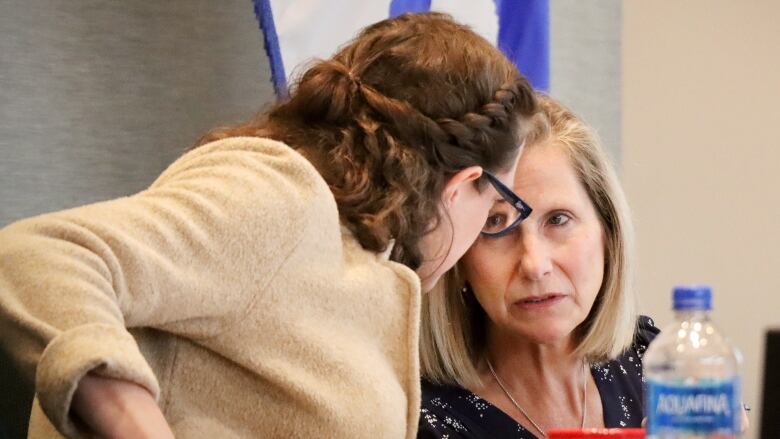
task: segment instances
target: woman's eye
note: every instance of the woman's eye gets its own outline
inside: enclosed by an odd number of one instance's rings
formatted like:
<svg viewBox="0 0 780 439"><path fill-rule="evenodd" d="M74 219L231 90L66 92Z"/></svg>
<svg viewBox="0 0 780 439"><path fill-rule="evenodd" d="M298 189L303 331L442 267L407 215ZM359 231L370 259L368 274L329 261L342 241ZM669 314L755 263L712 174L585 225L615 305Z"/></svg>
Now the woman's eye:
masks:
<svg viewBox="0 0 780 439"><path fill-rule="evenodd" d="M484 230L489 231L497 231L502 229L506 223L506 215L499 213L491 214L486 220L485 226Z"/></svg>
<svg viewBox="0 0 780 439"><path fill-rule="evenodd" d="M512 206L505 202L501 202L495 204L487 216L482 232L489 234L494 234L499 233L505 230L513 224L517 217L517 210Z"/></svg>
<svg viewBox="0 0 780 439"><path fill-rule="evenodd" d="M557 214L552 215L549 220L549 223L553 225L562 225L568 222L570 218L566 215L561 213L557 213Z"/></svg>

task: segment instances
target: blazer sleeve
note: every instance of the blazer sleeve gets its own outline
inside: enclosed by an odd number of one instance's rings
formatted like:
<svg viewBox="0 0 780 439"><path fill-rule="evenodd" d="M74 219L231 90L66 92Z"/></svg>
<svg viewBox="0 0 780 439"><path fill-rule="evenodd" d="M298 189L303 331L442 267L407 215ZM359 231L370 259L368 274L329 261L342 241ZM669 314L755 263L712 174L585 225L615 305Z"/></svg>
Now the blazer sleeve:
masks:
<svg viewBox="0 0 780 439"><path fill-rule="evenodd" d="M0 230L0 343L22 370L35 371L36 394L43 410L57 428L68 435L78 433L68 418L71 399L79 380L89 371L139 384L158 397L158 382L127 328L152 327L197 340L217 335L256 294L260 294L283 262L296 247L300 230L309 226L309 208L312 200L330 193L316 170L300 155L281 143L261 139L234 138L199 147L177 161L147 190L133 196L40 216L19 222Z"/></svg>

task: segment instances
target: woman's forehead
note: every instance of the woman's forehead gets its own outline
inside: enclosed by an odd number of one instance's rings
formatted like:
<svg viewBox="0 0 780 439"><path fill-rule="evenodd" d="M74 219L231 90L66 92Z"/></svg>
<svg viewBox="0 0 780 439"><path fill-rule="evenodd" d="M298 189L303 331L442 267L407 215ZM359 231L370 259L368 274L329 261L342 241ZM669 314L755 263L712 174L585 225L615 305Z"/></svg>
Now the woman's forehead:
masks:
<svg viewBox="0 0 780 439"><path fill-rule="evenodd" d="M565 184L578 181L576 173L565 150L558 145L546 144L528 148L519 159L514 185L517 191L527 191L538 186Z"/></svg>

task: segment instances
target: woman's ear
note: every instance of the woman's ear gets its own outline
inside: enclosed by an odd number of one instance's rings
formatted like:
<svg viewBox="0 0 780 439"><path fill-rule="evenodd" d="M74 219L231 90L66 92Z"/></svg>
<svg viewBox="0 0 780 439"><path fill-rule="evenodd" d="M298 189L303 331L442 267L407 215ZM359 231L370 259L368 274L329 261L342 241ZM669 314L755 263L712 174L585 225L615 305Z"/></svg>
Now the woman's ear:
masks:
<svg viewBox="0 0 780 439"><path fill-rule="evenodd" d="M475 191L476 187L473 183L482 176L483 168L479 166L473 166L463 169L452 176L446 183L442 193L442 201L445 207L450 207L458 201L462 197L470 191Z"/></svg>

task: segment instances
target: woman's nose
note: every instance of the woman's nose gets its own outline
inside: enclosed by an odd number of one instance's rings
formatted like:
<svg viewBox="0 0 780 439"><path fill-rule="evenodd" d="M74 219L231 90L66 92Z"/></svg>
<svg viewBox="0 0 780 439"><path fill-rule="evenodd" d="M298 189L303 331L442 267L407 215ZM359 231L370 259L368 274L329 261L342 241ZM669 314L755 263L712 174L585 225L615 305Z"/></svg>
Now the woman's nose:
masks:
<svg viewBox="0 0 780 439"><path fill-rule="evenodd" d="M522 239L521 249L519 255L519 267L523 275L530 280L540 280L545 276L552 272L552 261L549 247L545 241L538 236L532 233L525 233Z"/></svg>

